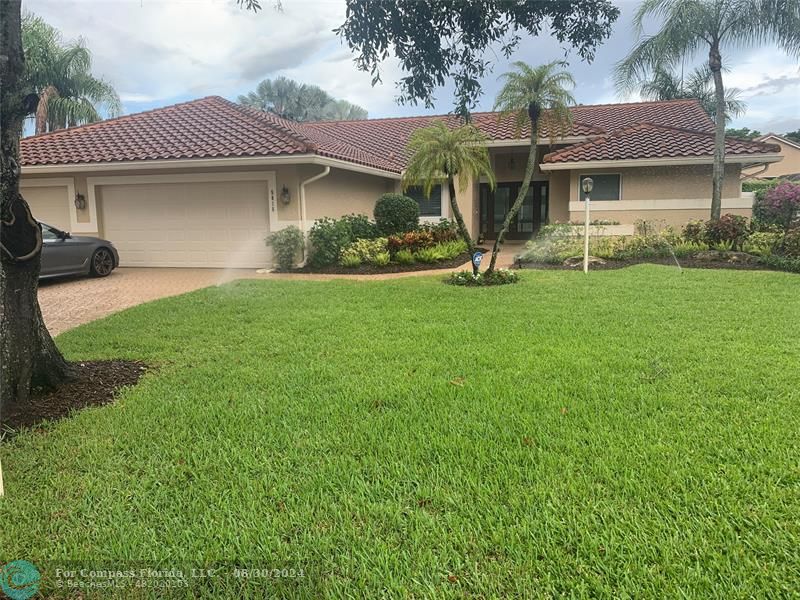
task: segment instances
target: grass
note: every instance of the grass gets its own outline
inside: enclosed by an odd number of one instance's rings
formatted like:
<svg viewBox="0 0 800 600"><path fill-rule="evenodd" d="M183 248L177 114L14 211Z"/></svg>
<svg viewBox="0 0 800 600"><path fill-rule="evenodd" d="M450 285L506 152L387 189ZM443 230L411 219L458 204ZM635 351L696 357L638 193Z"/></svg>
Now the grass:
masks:
<svg viewBox="0 0 800 600"><path fill-rule="evenodd" d="M0 561L25 558L44 569L44 589L58 596L53 570L65 564L119 569L134 563L173 569L225 564L222 577L192 580L189 589L162 590L157 594L193 597L380 597L778 597L796 595L800 566L800 277L786 273L694 270L644 265L590 274L559 271L526 272L522 284L478 290L444 286L434 277L374 282L238 282L140 306L59 336L58 342L70 359L135 358L161 365L114 405L88 410L38 432L24 432L2 447L7 497L0 501ZM229 575L232 566L302 570L303 577L237 579Z"/></svg>

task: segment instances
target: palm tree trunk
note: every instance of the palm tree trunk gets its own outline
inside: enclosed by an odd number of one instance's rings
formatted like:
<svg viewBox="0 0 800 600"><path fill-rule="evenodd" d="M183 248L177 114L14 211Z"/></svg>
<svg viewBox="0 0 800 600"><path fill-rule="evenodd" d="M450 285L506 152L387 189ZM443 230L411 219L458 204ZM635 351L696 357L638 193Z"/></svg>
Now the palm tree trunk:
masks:
<svg viewBox="0 0 800 600"><path fill-rule="evenodd" d="M451 212L456 221L459 233L467 245L471 255L474 253L475 249L474 241L466 227L463 217L457 202L454 178L452 175L448 175L448 185L450 200L450 206Z"/></svg>
<svg viewBox="0 0 800 600"><path fill-rule="evenodd" d="M715 140L712 176L712 187L711 220L718 220L721 215L721 203L724 180L725 123L725 95L721 72L722 62L718 43L714 42L711 47L709 54L709 64L713 77L715 89Z"/></svg>
<svg viewBox="0 0 800 600"><path fill-rule="evenodd" d="M20 84L24 63L21 41L20 0L4 0L0 5L0 76L0 146L0 270L0 421L4 403L26 402L32 384L52 387L71 378L75 373L57 349L43 321L37 295L42 243L40 225L33 219L28 206L19 191L20 164L19 143L24 118L29 113L28 98L23 96Z"/></svg>
<svg viewBox="0 0 800 600"><path fill-rule="evenodd" d="M498 254L501 246L510 227L511 222L521 209L529 188L531 179L535 171L537 151L538 109L534 111L529 111L531 114L531 126L530 149L523 181L514 203L509 211L506 215L503 225L494 242L490 263L485 275L491 274L494 271Z"/></svg>
<svg viewBox="0 0 800 600"><path fill-rule="evenodd" d="M49 115L48 105L51 98L58 96L58 91L53 85L48 86L40 93L35 115L35 135L46 133L48 129Z"/></svg>

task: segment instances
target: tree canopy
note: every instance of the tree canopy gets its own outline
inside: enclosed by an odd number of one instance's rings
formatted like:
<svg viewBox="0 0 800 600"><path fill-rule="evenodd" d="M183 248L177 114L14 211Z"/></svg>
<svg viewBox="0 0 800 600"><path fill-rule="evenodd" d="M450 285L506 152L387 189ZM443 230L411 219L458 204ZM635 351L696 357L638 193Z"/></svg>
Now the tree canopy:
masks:
<svg viewBox="0 0 800 600"><path fill-rule="evenodd" d="M356 54L356 64L360 70L371 72L374 84L381 81L380 65L393 52L405 73L398 83L399 91L398 100L401 104L422 102L427 108L434 105L434 90L452 79L455 85L456 112L465 116L475 107L482 93L481 78L491 71L493 64L486 53L497 48L507 57L512 55L524 36L538 36L546 26L557 40L574 48L582 59L591 61L599 44L610 35L612 25L620 13L610 0L557 0L532 2L500 0L397 0L390 2L379 0L347 0L346 20L336 31Z"/></svg>
<svg viewBox="0 0 800 600"><path fill-rule="evenodd" d="M121 102L113 86L105 80L91 75L92 56L83 39L65 41L60 31L35 15L26 13L22 20L22 42L25 58L25 65L22 81L26 93L38 96L35 112L36 134L70 126L94 122L101 120L103 110L107 116L117 116L121 111Z"/></svg>
<svg viewBox="0 0 800 600"><path fill-rule="evenodd" d="M762 135L760 131L756 130L752 130L746 127L740 128L726 128L726 136L728 136L743 139L753 139L758 137Z"/></svg>
<svg viewBox="0 0 800 600"><path fill-rule="evenodd" d="M279 77L275 79L266 79L259 83L255 90L238 98L239 103L272 112L282 117L297 121L342 120L351 120L366 119L369 113L363 108L344 100L337 100L318 86L303 84L285 77Z"/></svg>
<svg viewBox="0 0 800 600"><path fill-rule="evenodd" d="M681 74L674 73L672 69L664 66L659 66L654 69L651 78L642 81L639 85L639 91L644 99L653 100L669 100L695 98L699 100L704 109L712 118L716 119L716 106L713 74L706 64L695 69L686 78ZM743 115L746 111L747 106L745 102L739 99L741 92L738 88L726 88L725 93L725 116L727 122L732 117Z"/></svg>

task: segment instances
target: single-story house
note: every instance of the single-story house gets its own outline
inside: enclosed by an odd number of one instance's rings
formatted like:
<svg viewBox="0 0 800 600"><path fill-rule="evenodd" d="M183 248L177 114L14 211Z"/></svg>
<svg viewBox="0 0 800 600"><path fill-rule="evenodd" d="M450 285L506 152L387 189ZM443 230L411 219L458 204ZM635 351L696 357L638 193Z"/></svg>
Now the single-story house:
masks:
<svg viewBox="0 0 800 600"><path fill-rule="evenodd" d="M438 118L457 125L455 116L434 116L309 123L296 123L215 96L22 139L22 191L37 219L71 232L108 238L119 248L122 266L262 267L272 261L264 242L266 234L292 224L308 230L316 218L354 213L372 214L375 201L382 193L400 190L400 179L407 161L406 145L411 133ZM547 222L583 221L583 207L579 181L588 174L594 179L593 218L631 224L642 218L680 226L691 218L706 218L710 207L713 124L696 100L575 106L571 132L553 141L544 131L538 165L523 209L508 238L526 239ZM484 181L468 181L465 192L457 191L457 200L471 234L493 239L522 180L529 144L527 131L517 132L510 119L500 119L496 113L474 113L473 123L489 137L488 147L498 184L493 192ZM722 211L749 215L751 199L740 194L741 167L780 160L779 147L767 143L729 140L726 146L726 169ZM424 220L450 216L447 186L426 198L415 189L407 192L418 200Z"/></svg>
<svg viewBox="0 0 800 600"><path fill-rule="evenodd" d="M773 179L795 175L800 175L800 143L773 133L771 133L755 138L755 141L777 145L780 149L779 153L781 154L782 158L781 162L745 167L742 171L744 177L758 179Z"/></svg>

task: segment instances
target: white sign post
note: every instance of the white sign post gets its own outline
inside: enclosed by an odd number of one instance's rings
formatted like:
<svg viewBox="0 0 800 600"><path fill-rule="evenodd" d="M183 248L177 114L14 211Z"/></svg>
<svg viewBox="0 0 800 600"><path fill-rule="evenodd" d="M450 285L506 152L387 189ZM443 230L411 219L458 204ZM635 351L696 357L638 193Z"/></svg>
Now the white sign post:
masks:
<svg viewBox="0 0 800 600"><path fill-rule="evenodd" d="M590 217L590 193L593 187L593 180L587 177L582 180L582 188L584 192L585 209L584 230L584 254L583 267L584 273L588 273L589 257L589 239Z"/></svg>

